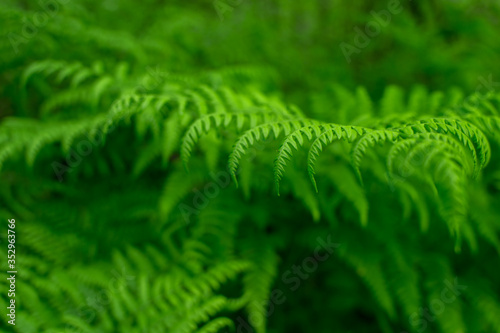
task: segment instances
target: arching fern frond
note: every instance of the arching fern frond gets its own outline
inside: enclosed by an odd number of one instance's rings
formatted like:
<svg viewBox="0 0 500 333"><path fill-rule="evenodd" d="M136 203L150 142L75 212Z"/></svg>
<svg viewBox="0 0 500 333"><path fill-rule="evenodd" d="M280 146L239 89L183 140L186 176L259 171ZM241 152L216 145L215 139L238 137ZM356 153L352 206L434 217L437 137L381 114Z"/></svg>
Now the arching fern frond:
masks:
<svg viewBox="0 0 500 333"><path fill-rule="evenodd" d="M433 118L426 120L422 120L412 124L405 126L400 129L401 132L409 134L418 133L433 132L449 134L454 136L464 145L470 149L473 154L477 154L479 162L479 165L475 166L475 175L488 164L491 154L490 146L488 141L484 134L475 126L469 123L459 119Z"/></svg>
<svg viewBox="0 0 500 333"><path fill-rule="evenodd" d="M241 131L245 125L246 125L252 128L259 124L268 122L285 117L282 114L278 113L260 110L256 110L244 113L216 113L207 115L196 120L189 128L183 138L180 151L182 160L186 168L193 148L199 140L201 136L207 133L214 128L227 128L229 125L234 124L237 131Z"/></svg>
<svg viewBox="0 0 500 333"><path fill-rule="evenodd" d="M396 158L401 157L401 155L405 156L408 165L417 164L417 167L425 164L426 162L422 160L428 157L434 147L443 145L450 153L457 152L462 167L470 174L472 174L473 170L470 164L470 159L465 150L463 145L458 142L454 137L438 133L420 133L398 141L398 142L391 147L387 157L387 166L389 174L394 174L394 162ZM416 163L413 162L417 156L418 160ZM473 154L472 159L477 158ZM417 144L419 148L415 147Z"/></svg>
<svg viewBox="0 0 500 333"><path fill-rule="evenodd" d="M224 317L221 317L214 319L209 322L202 327L197 330L198 333L215 333L220 332L222 328L226 327L232 330L234 329L234 325L233 321L228 318Z"/></svg>
<svg viewBox="0 0 500 333"><path fill-rule="evenodd" d="M313 184L316 191L317 191L317 185L314 177L315 171L315 165L316 161L323 149L323 147L330 144L336 140L343 140L348 142L352 142L354 140L359 136L371 131L369 129L361 127L351 126L342 126L334 124L329 124L325 129L312 143L308 153L307 168L311 181Z"/></svg>
<svg viewBox="0 0 500 333"><path fill-rule="evenodd" d="M363 135L356 143L351 151L351 160L359 180L362 182L361 174L359 170L362 159L365 154L367 149L376 145L389 141L395 140L399 137L398 133L392 130L374 130Z"/></svg>
<svg viewBox="0 0 500 333"><path fill-rule="evenodd" d="M288 120L269 123L266 123L250 129L240 136L234 146L229 157L228 163L228 167L231 175L237 186L238 184L236 174L241 158L245 155L248 149L260 142L268 139L271 133L276 139L282 135L288 136L290 132L309 125L320 123L317 121L305 119L299 119L297 120Z"/></svg>
<svg viewBox="0 0 500 333"><path fill-rule="evenodd" d="M66 78L72 75L74 76L72 86L76 86L85 78L89 76L101 73L102 65L103 64L95 65L93 70L90 69L78 62L72 63L68 63L64 61L46 60L43 61L35 62L25 69L20 81L21 88L24 88L31 77L37 74L42 74L46 77L57 73L56 82L60 83Z"/></svg>
<svg viewBox="0 0 500 333"><path fill-rule="evenodd" d="M278 152L274 165L274 179L276 190L279 196L279 183L285 172L286 163L291 160L293 156L293 149L298 150L304 143L304 136L309 140L313 139L313 137L318 137L326 128L327 124L319 124L317 125L311 125L305 126L295 130L286 136Z"/></svg>
<svg viewBox="0 0 500 333"><path fill-rule="evenodd" d="M364 128L353 126L345 126L334 124L320 124L316 125L305 126L292 132L286 137L281 146L275 161L274 170L274 176L276 189L279 196L279 183L284 174L287 161L290 161L293 155L293 149L298 150L304 143L304 137L310 140L315 139L313 153L311 153L311 157L312 165L314 165L314 161L322 148L322 143L327 144L333 142L334 139L343 140L351 143L358 135L362 134L365 130Z"/></svg>

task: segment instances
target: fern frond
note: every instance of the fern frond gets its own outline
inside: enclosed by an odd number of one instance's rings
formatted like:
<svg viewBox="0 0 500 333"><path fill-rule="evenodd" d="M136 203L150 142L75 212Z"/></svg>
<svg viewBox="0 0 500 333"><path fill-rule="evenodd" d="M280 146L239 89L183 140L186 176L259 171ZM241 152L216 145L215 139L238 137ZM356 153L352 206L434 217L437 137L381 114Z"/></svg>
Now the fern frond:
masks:
<svg viewBox="0 0 500 333"><path fill-rule="evenodd" d="M396 314L394 300L389 291L386 278L380 262L374 258L369 258L360 254L358 248L350 248L348 251L347 248L339 252L339 256L351 266L364 282L387 315L392 319Z"/></svg>
<svg viewBox="0 0 500 333"><path fill-rule="evenodd" d="M318 200L307 179L293 169L289 171L290 175L289 180L292 187L293 193L296 193L297 198L300 199L311 213L314 222L318 222L320 218L321 213L320 212Z"/></svg>
<svg viewBox="0 0 500 333"><path fill-rule="evenodd" d="M359 215L360 222L363 227L367 227L368 221L369 203L364 190L356 181L356 177L348 166L341 164L338 164L327 167L330 169L326 176L331 179L336 188L337 191L343 195L346 199L352 203Z"/></svg>
<svg viewBox="0 0 500 333"><path fill-rule="evenodd" d="M184 171L179 171L169 175L169 176L164 184L163 192L159 200L159 211L161 220L166 221L175 207L183 197L187 195L195 186L195 184L201 180L201 177L196 173L191 173L187 180ZM190 206L179 205L180 211L188 215L184 215L188 222L192 211L197 209Z"/></svg>
<svg viewBox="0 0 500 333"><path fill-rule="evenodd" d="M229 157L228 164L228 168L235 184L238 186L236 175L237 170L241 159L252 146L258 143L268 139L271 132L276 139L282 135L288 136L291 132L308 125L319 124L319 122L305 119L299 119L297 120L291 120L281 121L263 124L248 130L242 135L238 139L233 148Z"/></svg>
<svg viewBox="0 0 500 333"><path fill-rule="evenodd" d="M362 159L365 155L366 151L369 147L373 147L377 144L381 144L385 142L385 141L394 140L400 135L392 130L376 130L372 131L366 130L365 133L360 133L361 136L354 146L351 151L351 163L352 163L357 176L362 184L362 180L360 170L360 166Z"/></svg>
<svg viewBox="0 0 500 333"><path fill-rule="evenodd" d="M387 157L387 167L390 174L394 174L394 160L402 155L404 155L406 161L405 165L410 167L414 164L418 166L424 165L427 163L421 160L432 158L433 153L433 149L437 148L441 149L443 146L451 153L458 153L457 157L465 171L472 175L473 170L470 164L470 160L465 151L463 145L458 142L454 137L438 133L420 133L401 140L392 146ZM420 160L414 163L413 162L416 158ZM473 154L472 159L477 158Z"/></svg>
<svg viewBox="0 0 500 333"><path fill-rule="evenodd" d="M249 317L250 324L255 328L256 332L261 333L265 333L266 331L267 311L265 301L273 283L273 281L277 273L276 269L276 265L278 258L270 246L253 248L251 254L254 264L252 268L248 270L244 277L244 288L245 294L244 296L248 302L245 309Z"/></svg>
<svg viewBox="0 0 500 333"><path fill-rule="evenodd" d="M44 61L34 62L28 67L24 70L21 79L20 84L21 88L25 88L27 83L32 76L40 73L46 76L59 72L56 79L59 83L67 76L76 70L80 70L84 68L80 63L69 64L63 61L46 60Z"/></svg>
<svg viewBox="0 0 500 333"><path fill-rule="evenodd" d="M334 138L350 142L353 140L365 130L355 126L345 126L334 124L320 124L318 125L311 125L300 128L290 133L283 142L280 148L274 164L274 176L276 188L279 196L279 183L284 174L287 161L291 160L293 156L293 149L298 150L304 143L304 135L308 140L317 139L313 142L314 146L312 149L313 153L310 154L311 157L309 165L314 166L314 162L322 148L322 143L327 144L333 142Z"/></svg>
<svg viewBox="0 0 500 333"><path fill-rule="evenodd" d="M380 115L385 116L392 114L397 114L405 110L404 93L402 89L397 86L391 85L386 87L380 103Z"/></svg>
<svg viewBox="0 0 500 333"><path fill-rule="evenodd" d="M447 333L466 331L466 326L463 320L462 310L463 300L463 296L458 296L450 290L450 285L453 285L456 280L461 286L463 283L460 277L454 276L452 269L445 259L439 255L421 264L426 275L426 279L424 286L427 292L427 301L430 306L438 300L441 301L443 298L443 290L448 290L447 294L457 298L445 305L446 309L439 316L435 316L437 324L442 332ZM462 294L463 290L458 293Z"/></svg>
<svg viewBox="0 0 500 333"><path fill-rule="evenodd" d="M220 332L221 329L225 327L229 328L230 330L234 330L234 325L233 321L228 318L224 317L220 317L215 319L214 319L209 322L199 329L196 331L199 333L215 333Z"/></svg>
<svg viewBox="0 0 500 333"><path fill-rule="evenodd" d="M276 188L277 193L279 196L279 184L285 172L285 168L287 164L287 161L291 161L293 154L293 149L298 150L303 146L304 142L304 135L309 141L317 137L327 129L328 124L320 124L316 125L315 124L311 125L305 126L291 132L288 136L286 136L278 152L274 165L274 180Z"/></svg>
<svg viewBox="0 0 500 333"><path fill-rule="evenodd" d="M343 140L348 142L352 142L354 140L360 135L363 135L371 130L362 127L350 126L341 126L333 124L329 124L327 128L313 141L309 150L308 155L307 167L310 179L313 184L317 193L317 187L316 182L314 177L315 171L315 167L316 161L322 151L324 146L331 144L335 140Z"/></svg>
<svg viewBox="0 0 500 333"><path fill-rule="evenodd" d="M418 133L433 132L448 134L455 136L462 144L469 148L472 154L478 156L479 164L475 168L475 174L476 174L487 165L490 159L491 153L489 142L483 133L475 126L470 123L457 119L433 118L431 119L419 121L413 124L409 124L401 129L402 132L410 134Z"/></svg>
<svg viewBox="0 0 500 333"><path fill-rule="evenodd" d="M259 111L254 112L229 114L225 113L215 113L207 115L196 120L189 128L183 138L180 151L181 151L181 158L186 168L193 148L202 136L207 133L213 128L225 128L232 124L235 124L237 131L241 131L244 126L247 125L251 128L255 127L257 124L266 123L281 117L281 115L274 112L264 111Z"/></svg>

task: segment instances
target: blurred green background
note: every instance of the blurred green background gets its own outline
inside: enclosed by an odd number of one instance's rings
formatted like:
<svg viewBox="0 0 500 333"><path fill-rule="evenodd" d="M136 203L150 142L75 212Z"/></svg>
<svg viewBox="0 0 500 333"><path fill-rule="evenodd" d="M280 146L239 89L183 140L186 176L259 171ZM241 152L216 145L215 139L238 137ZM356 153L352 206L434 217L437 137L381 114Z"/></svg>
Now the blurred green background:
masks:
<svg viewBox="0 0 500 333"><path fill-rule="evenodd" d="M88 61L99 59L104 62L130 61L136 71L144 73L147 65L160 68L167 72L184 73L235 65L267 65L279 72L281 78L280 87L286 98L303 106L309 102L307 96L334 82L352 89L359 85L365 86L374 98L380 97L386 85L395 84L408 89L416 84L423 84L431 90L445 90L456 86L471 94L480 83L478 77L492 75L494 82L498 75L497 65L499 23L498 19L499 3L494 1L398 1L401 12L391 16L389 25L381 28L378 35L369 39L368 45L352 55L352 61L348 63L339 44L344 42L355 46L356 27L364 31L367 23L374 20L372 12L387 11L390 1L360 1L349 3L338 1L235 1L226 3L205 1L144 1L140 3L115 0L97 1L67 1L59 6L61 15L55 15L25 43L23 38L17 45L20 53L13 52L13 42L5 37L1 42L3 79L8 81L32 60L49 58ZM2 35L14 33L22 38L23 20L24 14L31 22L34 14L44 10L37 2L4 0ZM12 106L2 110L12 113ZM2 103L10 103L4 98Z"/></svg>

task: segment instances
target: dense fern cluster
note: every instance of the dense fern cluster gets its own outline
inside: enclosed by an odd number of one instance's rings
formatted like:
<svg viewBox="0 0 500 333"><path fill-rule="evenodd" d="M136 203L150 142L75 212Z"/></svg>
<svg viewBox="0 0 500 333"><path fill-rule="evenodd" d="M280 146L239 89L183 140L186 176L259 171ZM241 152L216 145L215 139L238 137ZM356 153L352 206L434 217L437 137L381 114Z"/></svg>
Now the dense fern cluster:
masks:
<svg viewBox="0 0 500 333"><path fill-rule="evenodd" d="M13 327L2 314L0 330L7 332L239 332L500 332L500 209L500 92L495 90L498 71L494 54L466 51L474 39L494 52L499 31L494 21L480 17L474 2L401 2L405 10L349 66L339 49L330 52L330 46L353 38L352 27L363 24L371 10L384 10L386 2L359 2L348 8L335 1L250 1L232 5L223 20L211 3L147 0L139 5L129 0L103 1L54 1L39 5L9 0L0 6L0 30L7 38L0 40L0 219L16 219L17 319ZM24 24L44 11L48 18L31 36L23 36ZM0 294L0 308L6 309L9 299L4 291ZM6 242L1 240L0 257L7 258ZM5 279L0 279L1 290L9 289ZM491 5L494 18L500 8ZM381 51L392 53L379 60Z"/></svg>

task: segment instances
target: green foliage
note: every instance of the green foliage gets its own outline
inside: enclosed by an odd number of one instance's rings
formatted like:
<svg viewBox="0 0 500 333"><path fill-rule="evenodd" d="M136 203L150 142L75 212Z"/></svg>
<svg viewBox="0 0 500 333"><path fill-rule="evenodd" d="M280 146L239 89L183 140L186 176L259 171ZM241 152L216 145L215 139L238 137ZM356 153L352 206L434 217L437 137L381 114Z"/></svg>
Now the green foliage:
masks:
<svg viewBox="0 0 500 333"><path fill-rule="evenodd" d="M500 251L500 94L497 89L498 5L488 5L490 18L479 16L473 1L402 2L403 11L391 18L390 24L347 62L338 45L342 42L354 43L355 25L364 28L372 13L387 8L386 1L356 2L350 7L331 1L290 2L285 0L234 2L221 19L211 3L171 1L166 4L150 0L138 3L127 0L50 2L59 6L33 34L25 37L23 16L30 20L45 10L39 4L7 0L0 7L0 51L0 220L16 218L16 327L2 314L0 330L28 333L111 332L309 332L500 332L500 272L498 265ZM341 244L323 260L315 259L315 268L306 265L326 240ZM0 307L6 309L9 299L4 291L0 296ZM7 258L6 242L0 242L0 257ZM455 282L464 287L454 294L449 286ZM0 279L1 290L8 290L7 279ZM453 301L443 302L443 294L453 295ZM431 321L423 309L433 310ZM296 274L296 264L305 270Z"/></svg>

